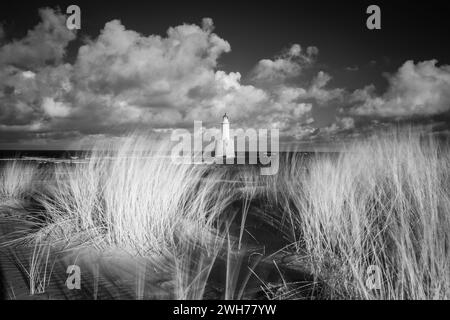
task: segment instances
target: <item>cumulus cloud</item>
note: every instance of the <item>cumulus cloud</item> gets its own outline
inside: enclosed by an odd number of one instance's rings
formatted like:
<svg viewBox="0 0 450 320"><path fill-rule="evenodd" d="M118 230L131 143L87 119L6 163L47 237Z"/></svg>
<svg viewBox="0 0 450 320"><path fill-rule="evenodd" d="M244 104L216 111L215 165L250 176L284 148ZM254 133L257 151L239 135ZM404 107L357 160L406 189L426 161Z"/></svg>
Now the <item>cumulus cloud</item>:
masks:
<svg viewBox="0 0 450 320"><path fill-rule="evenodd" d="M44 111L48 116L57 118L60 117L67 117L70 113L70 107L63 103L64 102L55 101L53 98L49 97L45 97L43 100L42 104L42 108Z"/></svg>
<svg viewBox="0 0 450 320"><path fill-rule="evenodd" d="M375 86L368 86L362 89L355 91L352 95L352 100L356 102L356 106L351 109L351 114L362 116L371 116L386 117L405 118L417 116L430 116L444 113L450 110L450 66L446 65L438 67L436 59L420 62L416 64L412 61L405 62L395 74L388 77L389 83L389 88L383 95L379 96L375 95Z"/></svg>
<svg viewBox="0 0 450 320"><path fill-rule="evenodd" d="M384 95L376 96L374 86L369 86L349 94L345 89L330 87L331 75L314 67L319 52L316 47L303 48L296 43L273 59L263 59L256 64L245 85L239 72L226 72L217 68L220 57L231 50L230 44L214 32L214 21L210 18L204 18L199 25L183 24L169 28L165 35L145 35L127 28L118 20L109 21L95 38L87 39L79 49L73 64L65 61L67 46L77 36L65 27L65 16L51 9L41 9L39 13L42 21L23 38L0 45L0 131L3 139L30 139L34 141L56 141L59 137L65 139L83 139L117 134L138 128L152 129L156 132L167 132L175 128L191 128L194 120L203 121L206 126L217 126L217 121L224 112L229 113L235 127L278 128L283 138L312 139L350 132L358 127L357 122L363 116L377 116L384 117L431 114L448 111L449 103L449 66L437 67L435 60L416 64L408 61L389 79L390 87ZM342 111L332 124L319 128L313 112L318 105L321 109L341 107ZM304 70L315 74L301 83L291 80L303 75Z"/></svg>
<svg viewBox="0 0 450 320"><path fill-rule="evenodd" d="M81 47L73 71L77 89L83 92L85 101L80 105L102 105L105 119L112 121L119 119L123 122L147 121L149 125L163 126L176 125L197 102L204 103L200 100L216 96L215 88L210 84L216 82L215 68L220 55L231 50L229 43L212 33L213 27L211 19L205 19L202 28L195 25L182 25L168 29L166 38L152 35L147 37L125 28L118 20L108 22L98 38Z"/></svg>
<svg viewBox="0 0 450 320"><path fill-rule="evenodd" d="M259 61L253 71L252 79L255 81L282 81L288 78L292 78L300 75L303 69L311 65L315 60L319 50L313 46L307 47L306 51L304 52L299 44L294 44L274 60L268 59L263 59Z"/></svg>
<svg viewBox="0 0 450 320"><path fill-rule="evenodd" d="M48 9L41 11L42 22L23 39L12 42L1 49L4 55L0 76L3 81L1 101L5 107L0 114L4 131L14 126L35 124L29 129L40 130L41 137L52 132L78 132L86 135L103 134L112 130L131 129L141 126L158 130L191 126L195 119L216 125L217 120L225 111L232 115L235 124L247 127L270 127L288 130L291 126L303 123L307 118L311 119L312 103L301 101L306 89L284 86L264 89L254 85L241 83L241 75L238 71L228 73L216 68L221 55L231 50L230 43L213 33L214 25L211 18L203 19L201 26L185 24L169 28L165 36L153 35L147 36L125 28L118 19L105 24L98 37L87 41L79 49L75 62L71 64L63 62L64 49L71 37L59 37L63 40L57 50L40 50L54 55L43 54L34 60L25 54L17 61L34 61L35 63L22 63L20 68L10 56L13 50L25 52L36 44L34 38L52 37L65 27L63 15ZM296 63L300 61L305 63L317 54L317 49L309 47L304 54L299 45L294 45L286 52L286 57Z"/></svg>
<svg viewBox="0 0 450 320"><path fill-rule="evenodd" d="M328 136L334 136L338 133L342 133L343 131L347 131L353 129L355 126L355 121L353 118L349 117L337 117L335 122L334 122L328 126L325 127L320 130L323 133Z"/></svg>
<svg viewBox="0 0 450 320"><path fill-rule="evenodd" d="M325 105L330 102L334 100L335 103L340 103L345 97L345 90L341 88L335 88L331 89L326 86L332 78L330 75L322 71L319 71L312 81L312 82L308 89L300 96L305 99L315 99L318 105Z"/></svg>
<svg viewBox="0 0 450 320"><path fill-rule="evenodd" d="M42 21L22 39L13 41L4 45L0 49L0 65L8 64L25 68L35 68L50 63L59 63L63 58L67 44L75 38L75 34L66 28L65 23L65 16L51 9L47 8L38 10ZM0 31L0 38L1 40L3 31Z"/></svg>

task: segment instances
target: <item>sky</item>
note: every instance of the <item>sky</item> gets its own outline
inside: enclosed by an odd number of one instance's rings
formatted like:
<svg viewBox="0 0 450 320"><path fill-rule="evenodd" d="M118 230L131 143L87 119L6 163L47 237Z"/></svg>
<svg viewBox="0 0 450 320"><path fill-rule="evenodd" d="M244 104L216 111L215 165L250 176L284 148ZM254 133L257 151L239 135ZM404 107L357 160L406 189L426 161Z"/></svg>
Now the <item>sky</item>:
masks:
<svg viewBox="0 0 450 320"><path fill-rule="evenodd" d="M160 135L168 135L177 128L193 129L193 121L202 121L206 128L216 127L226 111L234 128L279 129L282 144L308 148L316 146L336 146L377 132L404 125L413 125L430 134L442 136L450 133L450 45L448 39L450 28L450 3L433 1L417 4L406 1L221 1L130 1L115 3L108 1L18 1L0 4L0 149L69 149L101 139L114 139L135 130L148 130ZM66 26L66 7L76 3L81 9L81 30L69 30ZM375 3L381 8L381 30L370 30L366 27L367 7Z"/></svg>

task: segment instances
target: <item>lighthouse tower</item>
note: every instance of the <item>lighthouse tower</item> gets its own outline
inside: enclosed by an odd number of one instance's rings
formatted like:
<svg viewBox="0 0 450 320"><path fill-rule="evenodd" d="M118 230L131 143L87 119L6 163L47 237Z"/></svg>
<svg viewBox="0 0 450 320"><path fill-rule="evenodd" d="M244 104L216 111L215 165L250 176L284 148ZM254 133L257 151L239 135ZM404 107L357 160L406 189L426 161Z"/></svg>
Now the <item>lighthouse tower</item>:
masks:
<svg viewBox="0 0 450 320"><path fill-rule="evenodd" d="M234 138L230 136L230 125L229 120L226 113L225 114L221 124L222 126L221 137L222 138L217 141L216 140L215 152L215 156L218 157L235 158Z"/></svg>

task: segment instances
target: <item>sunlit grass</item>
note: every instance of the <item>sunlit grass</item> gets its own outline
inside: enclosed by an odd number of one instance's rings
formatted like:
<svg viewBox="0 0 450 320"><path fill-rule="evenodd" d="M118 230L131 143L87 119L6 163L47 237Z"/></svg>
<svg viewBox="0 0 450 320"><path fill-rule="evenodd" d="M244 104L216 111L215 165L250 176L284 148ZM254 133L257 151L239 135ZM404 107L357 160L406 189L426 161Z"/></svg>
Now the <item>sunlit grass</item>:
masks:
<svg viewBox="0 0 450 320"><path fill-rule="evenodd" d="M286 169L283 186L286 202L290 203L289 212L296 227L300 229L299 250L306 250L316 273L329 284L331 298L439 299L450 298L450 215L449 154L448 149L442 149L433 140L414 133L402 131L380 136L375 136L365 141L353 144L337 156L316 157L308 164L307 171L300 168L293 170L295 163ZM371 290L367 283L369 277L368 268L371 264L382 270L380 290Z"/></svg>
<svg viewBox="0 0 450 320"><path fill-rule="evenodd" d="M450 295L450 152L435 140L410 131L396 131L350 144L342 153L305 157L300 154L288 155L282 159L278 175L260 177L258 168L179 164L170 159L170 145L153 142L146 135L133 135L115 145L100 145L92 150L86 163L71 165L58 165L39 188L32 188L35 168L11 163L1 172L1 199L21 199L31 194L35 203L39 204L42 218L26 220L34 227L32 233L21 236L16 243L28 243L34 252L29 270L32 292L44 292L49 279L38 270L47 270L49 258L55 252L74 252L82 256L94 249L100 260L103 253L126 252L137 261L135 289L137 300L146 297L146 274L142 264L167 277L164 287L171 299L202 299L208 296L207 287L213 277L219 277L223 286L220 298L243 299L250 275L259 280L260 289L271 299L301 298L303 289L321 283L323 290L320 294L321 298L400 299L447 299ZM298 267L314 275L314 283L300 283L284 278L279 265L267 257L270 264L280 276L281 286L271 284L257 269L257 263L266 257L260 255L254 264L245 254L248 219L251 215L276 228L280 238L291 245L280 251L293 255ZM368 270L372 265L381 271L381 287L374 290L367 286ZM218 262L223 263L223 269L214 269Z"/></svg>
<svg viewBox="0 0 450 320"><path fill-rule="evenodd" d="M4 166L0 167L0 205L8 201L21 200L32 192L33 187L33 183L36 173L36 169L33 165L20 162L16 161L8 161Z"/></svg>
<svg viewBox="0 0 450 320"><path fill-rule="evenodd" d="M91 152L88 163L61 167L55 175L55 179L36 199L44 209L46 222L29 240L58 244L66 250L70 249L75 250L88 246L103 250L119 248L140 257L149 258L155 268L171 272L173 277L173 296L178 299L201 299L210 272L228 234L227 222L222 220L221 216L227 209L236 196L229 184L221 182L229 180L227 171L221 170L214 171L206 165L178 164L170 160L170 150L168 146L150 141L147 137L132 135L118 146L99 146ZM163 265L159 265L159 261L164 261Z"/></svg>

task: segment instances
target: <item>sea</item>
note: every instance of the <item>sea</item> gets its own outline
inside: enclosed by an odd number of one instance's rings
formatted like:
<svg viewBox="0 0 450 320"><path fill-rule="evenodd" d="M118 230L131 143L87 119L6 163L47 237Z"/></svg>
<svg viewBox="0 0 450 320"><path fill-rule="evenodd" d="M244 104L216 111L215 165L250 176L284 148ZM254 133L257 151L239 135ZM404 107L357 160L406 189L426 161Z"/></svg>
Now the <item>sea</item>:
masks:
<svg viewBox="0 0 450 320"><path fill-rule="evenodd" d="M76 150L0 150L0 167L9 162L13 161L20 162L32 163L40 167L44 167L62 164L68 164L73 165L85 163L91 158L92 154L90 151ZM209 160L192 157L192 161L188 160L184 160L176 163L185 163L199 165L219 164L242 165L271 166L275 160L273 157L269 160L270 153L265 154L266 158L262 162L259 154L255 154L252 158L249 152L236 154L232 163L224 158L221 163L215 158ZM338 152L278 152L279 165L284 165L292 160L301 158L306 159L311 159L312 157L329 156L336 156ZM171 159L170 155L157 156ZM140 157L138 154L134 156ZM275 152L272 156L276 155Z"/></svg>

